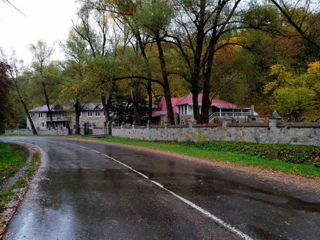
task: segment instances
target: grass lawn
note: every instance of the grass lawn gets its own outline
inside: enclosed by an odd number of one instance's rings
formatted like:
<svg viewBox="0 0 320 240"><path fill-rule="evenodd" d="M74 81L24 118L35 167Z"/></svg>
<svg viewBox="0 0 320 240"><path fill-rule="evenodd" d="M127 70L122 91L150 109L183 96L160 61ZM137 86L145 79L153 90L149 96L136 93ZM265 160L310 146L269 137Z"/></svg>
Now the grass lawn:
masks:
<svg viewBox="0 0 320 240"><path fill-rule="evenodd" d="M0 182L4 182L7 178L11 176L24 165L28 156L28 154L24 151L18 147L3 143L0 143Z"/></svg>
<svg viewBox="0 0 320 240"><path fill-rule="evenodd" d="M229 162L241 165L250 166L254 166L307 177L320 177L320 168L316 168L313 164L318 158L317 154L320 153L320 147L272 144L259 144L249 143L227 142L222 142L218 141L214 142L190 143L168 143L145 141L126 139L115 137L98 138L80 137L69 137L71 138L75 138L123 144L150 148L170 152L174 152L190 156L198 157L211 160Z"/></svg>

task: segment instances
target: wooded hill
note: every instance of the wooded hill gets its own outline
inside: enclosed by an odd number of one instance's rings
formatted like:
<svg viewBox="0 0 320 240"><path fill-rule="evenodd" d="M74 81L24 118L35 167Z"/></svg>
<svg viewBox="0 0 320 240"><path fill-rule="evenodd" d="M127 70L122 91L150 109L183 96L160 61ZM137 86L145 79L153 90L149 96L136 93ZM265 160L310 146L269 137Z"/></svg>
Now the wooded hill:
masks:
<svg viewBox="0 0 320 240"><path fill-rule="evenodd" d="M35 59L30 67L23 66L11 57L1 59L11 68L2 68L1 82L9 80L12 84L7 85L10 97L5 109L0 112L6 127L13 127L24 122L27 109L44 104L61 103L73 103L76 113L80 112L81 103L92 101L103 104L107 122L111 120L110 109L127 103L133 112L133 119L137 124L145 114L150 118L152 111L152 105L160 100L161 96L165 96L170 124L175 124L170 97L182 96L190 92L193 94L194 117L198 123L208 123L210 102L212 96L241 105L255 105L259 114L269 114L275 109L289 121L316 121L320 114L319 108L320 92L320 28L319 13L320 5L309 0L286 1L282 0L258 1L226 0L81 0L77 18L66 42L61 45L66 55L66 60L62 62L50 61L54 48L41 41L29 47ZM198 93L203 93L203 101L199 107L197 100Z"/></svg>

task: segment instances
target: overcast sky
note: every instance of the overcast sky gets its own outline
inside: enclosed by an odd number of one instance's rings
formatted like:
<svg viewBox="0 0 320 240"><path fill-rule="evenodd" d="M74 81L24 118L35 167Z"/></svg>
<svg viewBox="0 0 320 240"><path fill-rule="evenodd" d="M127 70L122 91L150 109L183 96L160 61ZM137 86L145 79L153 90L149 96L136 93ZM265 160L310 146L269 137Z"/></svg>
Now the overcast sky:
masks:
<svg viewBox="0 0 320 240"><path fill-rule="evenodd" d="M75 0L9 0L26 15L24 16L0 0L0 47L4 50L7 55L11 55L12 50L16 50L16 55L18 59L23 59L26 63L30 63L32 59L32 55L29 51L29 45L32 43L36 43L37 40L43 40L51 44L56 43L56 50L53 59L63 59L64 55L59 48L59 41L65 40L72 25L72 19L76 20L76 7Z"/></svg>

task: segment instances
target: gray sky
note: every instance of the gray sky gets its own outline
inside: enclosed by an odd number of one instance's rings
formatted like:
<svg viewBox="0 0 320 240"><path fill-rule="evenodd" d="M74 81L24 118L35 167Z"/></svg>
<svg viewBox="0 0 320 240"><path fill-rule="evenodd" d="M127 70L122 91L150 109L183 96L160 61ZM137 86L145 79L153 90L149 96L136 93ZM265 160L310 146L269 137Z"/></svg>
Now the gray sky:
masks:
<svg viewBox="0 0 320 240"><path fill-rule="evenodd" d="M32 59L32 55L29 51L29 47L30 43L36 43L37 40L43 40L50 44L56 43L55 45L56 50L53 59L63 59L64 56L59 46L59 41L65 40L72 25L71 19L76 20L76 5L75 0L12 0L10 1L26 15L24 16L0 0L0 48L2 48L7 55L11 54L12 50L15 50L17 58L25 61L25 63L30 63Z"/></svg>

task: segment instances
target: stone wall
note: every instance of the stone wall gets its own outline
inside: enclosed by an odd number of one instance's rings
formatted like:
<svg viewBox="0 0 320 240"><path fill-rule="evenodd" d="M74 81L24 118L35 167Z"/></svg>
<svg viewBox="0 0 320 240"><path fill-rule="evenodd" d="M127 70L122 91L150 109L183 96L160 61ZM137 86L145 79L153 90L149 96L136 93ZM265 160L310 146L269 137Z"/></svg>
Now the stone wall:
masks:
<svg viewBox="0 0 320 240"><path fill-rule="evenodd" d="M142 140L163 141L176 141L180 142L191 141L213 141L217 140L230 141L238 141L258 143L274 143L285 144L308 145L320 146L320 124L314 123L284 123L274 120L270 120L269 123L230 123L225 121L221 124L193 125L175 126L159 126L137 127L133 126L127 127L125 126L112 128L112 135L115 136L125 138ZM68 131L65 129L63 130L38 130L38 135L68 135ZM23 135L32 135L31 130L25 129L16 129L14 130L6 130L6 134ZM106 135L108 132L108 128L92 128L92 135Z"/></svg>
<svg viewBox="0 0 320 240"><path fill-rule="evenodd" d="M50 130L37 130L37 134L40 135L60 136L64 136L69 135L67 129L55 129L57 130L52 129ZM32 130L26 129L8 129L10 130L5 130L5 134L8 135L33 135Z"/></svg>
<svg viewBox="0 0 320 240"><path fill-rule="evenodd" d="M238 141L258 143L273 143L284 144L311 145L320 146L320 124L298 123L293 124L283 123L278 123L274 121L270 121L269 123L255 123L239 124L227 123L219 124L197 125L184 126L166 127L117 127L112 129L112 135L114 136L132 139L162 141L176 141L180 142L189 141L213 141L217 140L230 141Z"/></svg>

